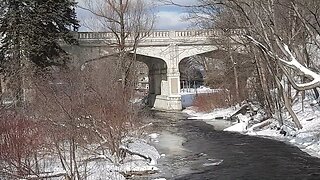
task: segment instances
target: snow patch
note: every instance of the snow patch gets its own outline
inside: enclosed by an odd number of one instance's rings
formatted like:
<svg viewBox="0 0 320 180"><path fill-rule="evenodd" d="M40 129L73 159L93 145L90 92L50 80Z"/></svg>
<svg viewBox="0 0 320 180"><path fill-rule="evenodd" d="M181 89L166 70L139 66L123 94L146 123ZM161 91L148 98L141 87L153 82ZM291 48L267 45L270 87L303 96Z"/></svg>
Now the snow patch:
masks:
<svg viewBox="0 0 320 180"><path fill-rule="evenodd" d="M158 151L152 146L148 144L144 140L140 139L132 138L126 139L124 145L121 146L121 148L126 150L134 154L143 156L150 160L149 165L156 165L157 163L157 159L161 158L160 157L160 155Z"/></svg>
<svg viewBox="0 0 320 180"><path fill-rule="evenodd" d="M251 118L244 115L240 114L237 115L237 116L239 120L239 123L236 124L225 129L223 130L226 131L241 132L247 132L248 124L250 119Z"/></svg>
<svg viewBox="0 0 320 180"><path fill-rule="evenodd" d="M202 164L204 165L202 166L207 166L205 167L210 166L215 166L220 165L223 161L224 160L212 159L208 159L208 161L213 161L211 162Z"/></svg>
<svg viewBox="0 0 320 180"><path fill-rule="evenodd" d="M149 134L149 136L151 139L155 139L158 138L159 134L155 133L151 133L153 134Z"/></svg>

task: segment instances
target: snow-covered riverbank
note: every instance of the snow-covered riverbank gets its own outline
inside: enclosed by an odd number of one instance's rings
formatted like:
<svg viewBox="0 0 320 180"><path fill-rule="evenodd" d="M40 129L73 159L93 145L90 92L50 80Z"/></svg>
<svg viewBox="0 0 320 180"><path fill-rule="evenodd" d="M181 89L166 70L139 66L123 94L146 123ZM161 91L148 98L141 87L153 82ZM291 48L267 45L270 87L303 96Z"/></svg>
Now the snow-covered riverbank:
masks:
<svg viewBox="0 0 320 180"><path fill-rule="evenodd" d="M214 126L218 126L217 130L220 130L237 132L248 135L259 136L266 138L270 138L282 141L287 142L298 147L302 150L313 156L320 157L320 108L318 104L314 104L310 101L306 100L302 108L301 103L294 103L293 109L296 113L303 127L300 131L293 127L295 126L289 121L285 121L285 125L283 126L281 130L277 120L273 119L269 119L264 121L260 123L252 123L252 118L248 115L243 115L241 114L237 115L240 122L225 121L226 117L230 117L238 108L234 107L223 109L216 109L209 113L201 113L193 111L192 107L183 111L188 114L190 119L199 119L205 121L205 122ZM262 123L266 123L262 128L258 128Z"/></svg>

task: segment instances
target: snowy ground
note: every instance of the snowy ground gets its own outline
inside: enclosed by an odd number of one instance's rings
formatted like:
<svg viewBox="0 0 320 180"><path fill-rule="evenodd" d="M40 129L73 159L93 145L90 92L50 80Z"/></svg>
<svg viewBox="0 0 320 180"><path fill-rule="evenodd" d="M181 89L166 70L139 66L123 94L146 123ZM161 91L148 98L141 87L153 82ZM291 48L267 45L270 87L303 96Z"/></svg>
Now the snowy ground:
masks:
<svg viewBox="0 0 320 180"><path fill-rule="evenodd" d="M158 168L156 167L157 161L160 157L160 155L156 149L152 146L148 144L146 140L137 138L127 138L123 140L123 144L121 148L126 150L129 152L123 161L123 163L117 164L111 163L107 161L102 161L98 162L96 161L91 164L93 166L89 169L92 169L92 176L88 179L94 179L92 180L101 179L119 180L126 179L122 174L130 174L134 175L154 173L158 172ZM150 135L153 136L155 135Z"/></svg>
<svg viewBox="0 0 320 180"><path fill-rule="evenodd" d="M133 176L143 174L152 174L158 172L157 161L160 157L160 155L156 149L152 146L148 144L146 140L137 138L127 137L129 138L124 139L121 148L127 151L127 156L122 160L124 161L116 163L116 161L112 155L108 155L108 153L102 154L96 154L93 156L85 151L79 149L76 153L82 158L78 159L79 165L78 169L81 177L90 180L126 180L125 176ZM56 176L58 177L50 179L60 179L67 174L69 174L61 165L59 157L54 155L48 154L50 155L45 155L41 161L39 161L39 167L42 168L43 172L48 172L40 175L40 177ZM28 176L29 177L19 179L37 179L39 176ZM92 148L95 146L93 144Z"/></svg>
<svg viewBox="0 0 320 180"><path fill-rule="evenodd" d="M298 118L304 128L300 130L295 129L293 123L289 120L285 121L285 124L282 129L286 132L286 135L281 134L277 120L273 119L269 119L260 123L252 123L252 118L248 115L243 115L241 114L237 115L240 122L227 123L224 124L224 131L230 131L237 132L249 135L259 136L267 138L270 138L290 143L298 147L302 150L308 153L313 156L320 157L320 106L317 104L313 104L312 100L304 100L304 108L302 109L301 101L296 102L293 107L293 109L296 113ZM203 120L209 124L216 126L222 125L216 122L222 121L214 118L221 118L225 119L234 113L240 107L233 107L225 109L218 109L214 110L210 113L201 113L193 111L191 107L183 111L190 115L190 119L199 119ZM262 128L257 128L263 123L267 124Z"/></svg>

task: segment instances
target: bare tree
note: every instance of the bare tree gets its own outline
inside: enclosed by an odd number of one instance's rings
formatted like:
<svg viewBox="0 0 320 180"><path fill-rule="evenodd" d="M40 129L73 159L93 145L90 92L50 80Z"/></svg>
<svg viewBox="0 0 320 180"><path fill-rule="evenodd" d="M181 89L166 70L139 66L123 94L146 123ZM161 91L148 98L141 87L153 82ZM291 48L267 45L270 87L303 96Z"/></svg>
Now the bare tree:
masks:
<svg viewBox="0 0 320 180"><path fill-rule="evenodd" d="M98 17L99 25L101 27L100 30L112 32L116 41L109 42L111 47L112 46L116 48L117 60L117 68L120 74L122 84L124 87L128 84L127 79L130 73L130 71L136 58L135 54L137 46L141 39L148 35L151 30L152 30L154 22L154 16L149 5L145 1L141 0L87 0L85 7L79 7L89 11L94 15Z"/></svg>
<svg viewBox="0 0 320 180"><path fill-rule="evenodd" d="M131 102L131 92L122 88L121 82L118 82L116 70L116 64L109 61L98 61L90 64L84 71L76 68L71 70L62 70L45 75L43 79L33 84L36 91L35 97L29 106L34 117L40 120L40 124L44 127L46 134L45 134L50 152L60 159L60 163L66 173L66 176L71 179L82 179L88 175L84 170L87 161L93 161L90 159L103 159L112 163L121 163L124 156L121 147L124 138L132 132L137 122L137 111L135 107ZM108 72L107 77L104 72Z"/></svg>
<svg viewBox="0 0 320 180"><path fill-rule="evenodd" d="M261 88L263 93L263 100L268 106L270 110L270 114L275 112L275 107L279 112L284 105L292 118L298 129L303 128L292 109L291 87L295 88L298 92L313 89L319 86L319 74L311 69L315 69L315 62L312 56L313 51L319 51L319 43L317 37L319 34L319 6L317 1L308 1L306 4L304 1L274 0L259 1L247 0L217 0L211 1L203 0L199 0L197 5L191 6L191 13L190 18L196 19L199 26L210 28L219 28L227 30L234 29L242 29L248 41L239 36L233 36L240 40L241 47L250 54L256 65L256 70ZM277 91L270 93L270 89L277 89ZM280 113L279 120L282 118ZM175 3L170 0L169 3Z"/></svg>

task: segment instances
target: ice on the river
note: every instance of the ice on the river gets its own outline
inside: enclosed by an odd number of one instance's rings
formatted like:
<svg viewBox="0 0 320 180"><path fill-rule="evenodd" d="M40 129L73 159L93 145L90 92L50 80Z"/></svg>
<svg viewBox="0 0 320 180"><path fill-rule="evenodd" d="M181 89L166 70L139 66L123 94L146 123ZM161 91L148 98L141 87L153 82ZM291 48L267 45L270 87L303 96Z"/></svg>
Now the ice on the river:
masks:
<svg viewBox="0 0 320 180"><path fill-rule="evenodd" d="M170 152L170 154L179 154L184 151L185 151L185 149L182 144L185 142L185 138L182 137L174 134L167 131L162 131L158 138L158 140L162 143L159 143L157 147L159 151L164 151L164 148L166 152Z"/></svg>
<svg viewBox="0 0 320 180"><path fill-rule="evenodd" d="M211 162L205 163L202 165L206 167L209 166L216 166L220 165L223 161L224 160L214 159L209 159L207 160Z"/></svg>

